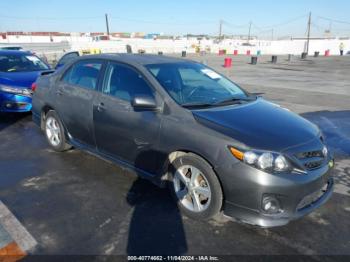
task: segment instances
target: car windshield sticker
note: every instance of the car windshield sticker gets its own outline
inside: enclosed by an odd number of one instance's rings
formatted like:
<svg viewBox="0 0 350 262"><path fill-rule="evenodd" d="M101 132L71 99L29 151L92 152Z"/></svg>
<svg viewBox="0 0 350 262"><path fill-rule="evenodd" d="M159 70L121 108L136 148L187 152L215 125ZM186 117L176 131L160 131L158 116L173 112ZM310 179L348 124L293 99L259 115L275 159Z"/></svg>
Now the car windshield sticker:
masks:
<svg viewBox="0 0 350 262"><path fill-rule="evenodd" d="M27 59L34 63L39 63L40 61L40 59L38 57L34 56L26 56Z"/></svg>
<svg viewBox="0 0 350 262"><path fill-rule="evenodd" d="M221 77L220 75L213 71L209 69L203 69L201 70L202 72L203 73L212 79L220 79Z"/></svg>

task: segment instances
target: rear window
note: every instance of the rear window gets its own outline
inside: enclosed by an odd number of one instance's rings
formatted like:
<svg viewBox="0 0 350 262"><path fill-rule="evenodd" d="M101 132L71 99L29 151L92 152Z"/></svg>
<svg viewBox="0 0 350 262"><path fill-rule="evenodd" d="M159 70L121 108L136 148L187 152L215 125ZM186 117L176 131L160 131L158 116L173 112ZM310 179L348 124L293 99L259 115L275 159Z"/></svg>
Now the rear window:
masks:
<svg viewBox="0 0 350 262"><path fill-rule="evenodd" d="M68 53L62 56L60 60L58 61L58 65L63 65L72 60L78 57L79 57L79 53L77 52L70 52L72 53Z"/></svg>

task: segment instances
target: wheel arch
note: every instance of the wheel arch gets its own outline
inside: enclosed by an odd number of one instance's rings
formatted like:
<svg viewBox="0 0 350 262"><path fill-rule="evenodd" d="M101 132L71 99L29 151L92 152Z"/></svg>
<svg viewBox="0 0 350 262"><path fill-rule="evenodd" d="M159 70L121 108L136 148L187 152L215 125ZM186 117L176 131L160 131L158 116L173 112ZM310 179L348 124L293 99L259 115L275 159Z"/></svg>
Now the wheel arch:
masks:
<svg viewBox="0 0 350 262"><path fill-rule="evenodd" d="M184 155L192 154L197 156L201 158L209 164L213 170L215 170L214 167L210 161L205 157L203 155L196 152L192 150L180 149L176 150L175 150L169 153L166 159L163 164L163 169L162 176L163 174L168 172L168 168L171 163L178 157Z"/></svg>
<svg viewBox="0 0 350 262"><path fill-rule="evenodd" d="M60 121L61 121L67 141L69 140L69 133L67 128L64 122L59 114L55 109L54 107L49 104L47 104L43 106L41 112L41 121L40 126L43 131L45 130L45 122L46 116L49 111L54 111L58 116Z"/></svg>
<svg viewBox="0 0 350 262"><path fill-rule="evenodd" d="M41 110L40 117L41 121L40 119L40 126L41 130L44 130L45 126L45 121L47 113L51 110L53 110L55 109L51 106L47 104L43 106Z"/></svg>
<svg viewBox="0 0 350 262"><path fill-rule="evenodd" d="M170 174L169 173L169 167L170 165L177 157L185 155L191 155L191 154L201 158L202 159L210 166L217 177L218 180L222 189L223 195L223 201L225 198L225 196L223 188L222 182L219 175L217 174L213 164L209 161L209 159L198 153L192 150L178 149L180 150L175 150L169 153L168 156L164 162L160 179L160 183L161 187L166 187L167 182L168 184Z"/></svg>

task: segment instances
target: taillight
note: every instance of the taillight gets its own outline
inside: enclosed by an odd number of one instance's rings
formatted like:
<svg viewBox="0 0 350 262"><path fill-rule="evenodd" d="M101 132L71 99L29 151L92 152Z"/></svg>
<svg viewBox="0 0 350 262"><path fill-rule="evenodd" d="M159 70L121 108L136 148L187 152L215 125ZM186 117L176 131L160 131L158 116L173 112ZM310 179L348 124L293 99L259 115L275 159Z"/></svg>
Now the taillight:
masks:
<svg viewBox="0 0 350 262"><path fill-rule="evenodd" d="M31 89L34 93L37 87L37 84L35 82L31 85Z"/></svg>

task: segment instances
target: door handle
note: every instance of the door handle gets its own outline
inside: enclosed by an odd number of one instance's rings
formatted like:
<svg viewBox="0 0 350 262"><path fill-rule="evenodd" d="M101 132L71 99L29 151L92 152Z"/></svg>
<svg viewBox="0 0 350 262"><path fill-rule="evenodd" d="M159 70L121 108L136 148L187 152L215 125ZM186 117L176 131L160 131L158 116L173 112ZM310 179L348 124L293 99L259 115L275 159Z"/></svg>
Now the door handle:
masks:
<svg viewBox="0 0 350 262"><path fill-rule="evenodd" d="M103 102L102 102L97 105L97 109L100 113L101 112L105 110L105 106Z"/></svg>

